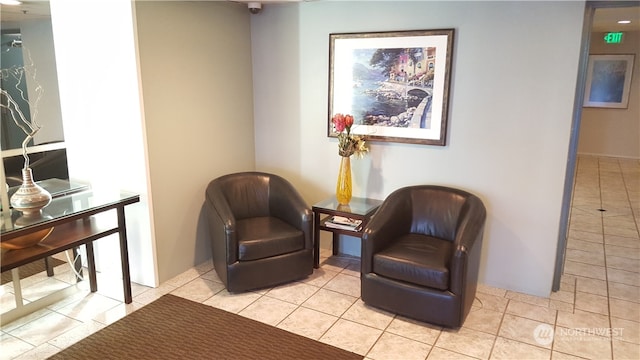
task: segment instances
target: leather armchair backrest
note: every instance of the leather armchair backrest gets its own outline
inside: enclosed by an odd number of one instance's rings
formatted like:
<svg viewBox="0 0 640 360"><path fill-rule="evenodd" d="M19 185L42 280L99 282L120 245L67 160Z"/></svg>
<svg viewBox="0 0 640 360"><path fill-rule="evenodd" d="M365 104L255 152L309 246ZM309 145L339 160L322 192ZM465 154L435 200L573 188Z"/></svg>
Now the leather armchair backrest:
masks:
<svg viewBox="0 0 640 360"><path fill-rule="evenodd" d="M411 233L417 233L444 239L451 241L455 241L460 216L468 196L468 194L455 189L426 185L424 186L416 186L410 188L410 192L412 211L412 216Z"/></svg>
<svg viewBox="0 0 640 360"><path fill-rule="evenodd" d="M270 178L267 174L245 173L224 176L216 180L216 184L224 195L236 220L254 217L269 216L270 214L269 202L270 184Z"/></svg>

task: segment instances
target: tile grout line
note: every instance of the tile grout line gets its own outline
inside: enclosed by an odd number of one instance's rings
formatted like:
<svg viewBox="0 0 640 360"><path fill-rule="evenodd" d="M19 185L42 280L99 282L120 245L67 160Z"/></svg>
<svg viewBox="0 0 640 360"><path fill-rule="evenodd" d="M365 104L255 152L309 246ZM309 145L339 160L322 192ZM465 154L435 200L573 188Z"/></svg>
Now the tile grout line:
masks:
<svg viewBox="0 0 640 360"><path fill-rule="evenodd" d="M638 223L638 219L637 215L634 210L633 204L630 197L628 188L627 183L625 180L625 174L620 165L621 172L621 176L625 192L629 206L631 210L632 217L636 227L636 231L640 239L640 227Z"/></svg>
<svg viewBox="0 0 640 360"><path fill-rule="evenodd" d="M602 229L603 239L603 251L605 270L606 285L607 295L607 308L608 314L607 318L609 327L609 329L612 329L611 313L611 308L609 284L608 268L607 263L606 250L606 246L604 242L605 229L604 228L604 214L602 215L603 219L602 223L603 227ZM614 359L613 350L613 337L611 336L609 340L610 348L609 347L611 359ZM601 200L602 204L602 189L600 194Z"/></svg>
<svg viewBox="0 0 640 360"><path fill-rule="evenodd" d="M500 320L500 323L497 330L490 350L488 359L490 359L493 354L497 340L500 335L500 330L502 327L507 311L507 310L512 299L507 299L507 303L506 304Z"/></svg>
<svg viewBox="0 0 640 360"><path fill-rule="evenodd" d="M554 335L550 350L550 358L553 358L554 347L556 342L555 332L558 326L557 322L559 314L559 310L556 310L556 312L554 320L554 325L553 327L554 331ZM574 297L577 291L577 279L573 279L575 280L574 287ZM574 301L573 309L572 313L575 314L575 298Z"/></svg>

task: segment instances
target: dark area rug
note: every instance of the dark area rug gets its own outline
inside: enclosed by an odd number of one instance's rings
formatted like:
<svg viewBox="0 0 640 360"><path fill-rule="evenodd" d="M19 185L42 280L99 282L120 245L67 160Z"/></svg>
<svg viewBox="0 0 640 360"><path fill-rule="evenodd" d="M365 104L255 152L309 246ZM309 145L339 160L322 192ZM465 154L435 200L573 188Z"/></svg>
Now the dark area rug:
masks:
<svg viewBox="0 0 640 360"><path fill-rule="evenodd" d="M362 359L362 356L253 320L209 306L171 295L164 296L56 354L49 359L190 359L258 359L262 360L275 359L328 359L333 360Z"/></svg>
<svg viewBox="0 0 640 360"><path fill-rule="evenodd" d="M18 267L20 279L24 279L31 276L41 272L46 271L45 263L44 260L38 260L22 266ZM1 280L0 285L11 282L12 280L11 271L6 271L1 274ZM66 262L55 258L51 258L49 260L54 268Z"/></svg>

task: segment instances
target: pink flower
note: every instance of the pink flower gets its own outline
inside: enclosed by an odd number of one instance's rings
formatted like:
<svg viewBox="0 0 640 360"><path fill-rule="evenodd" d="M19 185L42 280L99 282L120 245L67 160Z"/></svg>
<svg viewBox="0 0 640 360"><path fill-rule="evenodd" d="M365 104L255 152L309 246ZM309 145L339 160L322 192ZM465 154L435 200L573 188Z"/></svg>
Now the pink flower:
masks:
<svg viewBox="0 0 640 360"><path fill-rule="evenodd" d="M344 118L345 127L347 131L347 133L350 133L350 130L354 122L354 119L352 115L345 115Z"/></svg>
<svg viewBox="0 0 640 360"><path fill-rule="evenodd" d="M337 113L332 119L332 121L335 127L337 133L341 132L345 129L346 125L345 121L345 117L343 114ZM351 120L353 123L353 118Z"/></svg>
<svg viewBox="0 0 640 360"><path fill-rule="evenodd" d="M368 150L362 137L358 136L353 136L350 134L350 130L354 122L353 116L348 114L344 115L339 113L333 116L331 120L333 124L339 140L338 145L339 151L339 155L348 157L355 153L361 158ZM342 132L346 130L346 133Z"/></svg>

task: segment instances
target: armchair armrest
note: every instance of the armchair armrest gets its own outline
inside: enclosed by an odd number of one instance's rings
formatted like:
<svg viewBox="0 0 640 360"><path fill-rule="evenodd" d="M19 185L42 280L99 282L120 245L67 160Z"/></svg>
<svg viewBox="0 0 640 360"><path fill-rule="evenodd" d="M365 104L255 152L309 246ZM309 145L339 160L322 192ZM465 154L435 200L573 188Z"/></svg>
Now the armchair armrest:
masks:
<svg viewBox="0 0 640 360"><path fill-rule="evenodd" d="M478 272L486 215L486 210L479 198L472 196L466 202L463 209L463 213L458 224L456 232L456 237L454 241L455 248L452 257L450 269L451 269L451 291L455 294L462 294L466 286L470 285L470 282L477 283Z"/></svg>
<svg viewBox="0 0 640 360"><path fill-rule="evenodd" d="M214 185L210 184L207 189L206 194L206 202L208 213L211 235L215 242L214 249L217 249L220 254L226 254L226 260L227 264L232 264L238 260L237 248L238 249L236 230L236 219L224 195L219 188ZM219 254L212 254L214 257Z"/></svg>
<svg viewBox="0 0 640 360"><path fill-rule="evenodd" d="M297 190L285 179L272 175L270 182L269 206L271 215L279 218L297 228L303 231L305 238L305 248L309 249L313 247L312 240L312 236L313 218L311 210Z"/></svg>
<svg viewBox="0 0 640 360"><path fill-rule="evenodd" d="M362 272L367 273L373 271L372 266L373 255L389 245L390 242L402 235L410 232L412 220L411 204L406 200L404 196L390 196L384 202L366 225L363 230L361 246Z"/></svg>

